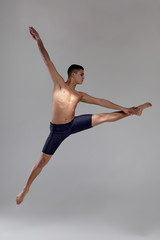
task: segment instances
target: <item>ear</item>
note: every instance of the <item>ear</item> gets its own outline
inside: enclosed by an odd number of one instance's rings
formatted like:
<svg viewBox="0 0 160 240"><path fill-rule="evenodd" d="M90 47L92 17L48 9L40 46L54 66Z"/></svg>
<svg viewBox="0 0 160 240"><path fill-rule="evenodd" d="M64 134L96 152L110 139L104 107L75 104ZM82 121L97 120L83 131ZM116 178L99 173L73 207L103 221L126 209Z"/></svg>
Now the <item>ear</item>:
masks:
<svg viewBox="0 0 160 240"><path fill-rule="evenodd" d="M71 75L71 77L75 77L74 76L76 73L77 72L72 72Z"/></svg>
<svg viewBox="0 0 160 240"><path fill-rule="evenodd" d="M73 71L70 76L71 80L73 77Z"/></svg>

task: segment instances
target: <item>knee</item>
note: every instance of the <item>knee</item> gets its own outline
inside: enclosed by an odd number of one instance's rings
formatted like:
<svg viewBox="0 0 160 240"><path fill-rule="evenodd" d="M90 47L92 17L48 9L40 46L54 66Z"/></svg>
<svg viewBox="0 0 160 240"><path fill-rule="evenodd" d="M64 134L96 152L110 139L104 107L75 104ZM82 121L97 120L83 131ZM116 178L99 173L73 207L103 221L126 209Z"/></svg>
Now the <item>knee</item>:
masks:
<svg viewBox="0 0 160 240"><path fill-rule="evenodd" d="M42 155L41 154L39 161L38 159L37 168L38 168L42 169L49 161L51 157L50 155L50 157L46 157Z"/></svg>
<svg viewBox="0 0 160 240"><path fill-rule="evenodd" d="M98 114L94 114L92 117L92 127L93 127L102 123L106 120L107 113L102 113Z"/></svg>
<svg viewBox="0 0 160 240"><path fill-rule="evenodd" d="M37 168L38 168L42 169L46 164L46 160L44 159L39 159L38 163L37 164Z"/></svg>

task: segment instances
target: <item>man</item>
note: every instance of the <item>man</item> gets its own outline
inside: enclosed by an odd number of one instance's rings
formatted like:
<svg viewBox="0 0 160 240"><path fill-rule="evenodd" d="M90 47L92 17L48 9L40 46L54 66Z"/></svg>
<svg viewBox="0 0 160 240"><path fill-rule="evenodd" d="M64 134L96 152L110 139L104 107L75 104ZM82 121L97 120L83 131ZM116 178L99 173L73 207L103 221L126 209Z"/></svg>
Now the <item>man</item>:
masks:
<svg viewBox="0 0 160 240"><path fill-rule="evenodd" d="M75 88L77 84L82 84L84 80L84 69L82 66L74 64L69 67L68 72L68 78L66 83L60 74L57 71L49 56L37 31L33 27L29 27L30 33L37 43L41 54L46 65L49 71L54 86L53 90L52 103L52 116L50 124L50 133L46 141L41 154L37 162L31 171L30 175L26 184L24 188L21 193L17 196L16 200L17 204L21 203L28 192L31 185L33 181L42 170L44 166L48 163L54 153L63 140L70 135L93 127L105 122L111 122L119 120L123 118L134 114L140 116L145 108L151 107L153 105L150 103L146 103L137 107L127 108L117 105L105 99L101 99L93 97L83 92L76 91ZM107 108L119 110L115 112L110 113L90 114L86 114L75 117L75 111L76 107L79 102L82 102L99 105Z"/></svg>

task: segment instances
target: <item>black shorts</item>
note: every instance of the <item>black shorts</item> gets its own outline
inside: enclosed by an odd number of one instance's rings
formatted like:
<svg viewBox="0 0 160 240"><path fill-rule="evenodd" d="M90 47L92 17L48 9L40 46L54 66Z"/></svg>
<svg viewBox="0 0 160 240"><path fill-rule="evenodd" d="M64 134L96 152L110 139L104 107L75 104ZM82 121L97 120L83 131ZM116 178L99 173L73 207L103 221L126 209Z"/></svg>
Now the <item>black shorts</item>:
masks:
<svg viewBox="0 0 160 240"><path fill-rule="evenodd" d="M54 124L50 122L50 133L46 141L42 151L44 153L52 155L56 150L63 140L69 136L70 135L84 130L88 129L92 127L92 114L83 114L85 115L75 116L74 118L71 122L64 124Z"/></svg>

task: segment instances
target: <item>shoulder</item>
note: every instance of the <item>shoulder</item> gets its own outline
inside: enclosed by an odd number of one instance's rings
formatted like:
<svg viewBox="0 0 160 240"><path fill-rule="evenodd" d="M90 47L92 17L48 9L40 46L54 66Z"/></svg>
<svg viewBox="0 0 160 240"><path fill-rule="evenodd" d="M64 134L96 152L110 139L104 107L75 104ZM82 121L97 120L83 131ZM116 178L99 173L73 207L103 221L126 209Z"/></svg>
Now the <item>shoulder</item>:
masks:
<svg viewBox="0 0 160 240"><path fill-rule="evenodd" d="M81 101L85 101L85 97L86 99L88 95L89 97L89 95L83 92L79 91L77 91L79 96L79 100Z"/></svg>
<svg viewBox="0 0 160 240"><path fill-rule="evenodd" d="M76 91L77 94L80 98L80 100L83 96L83 92L79 91Z"/></svg>

